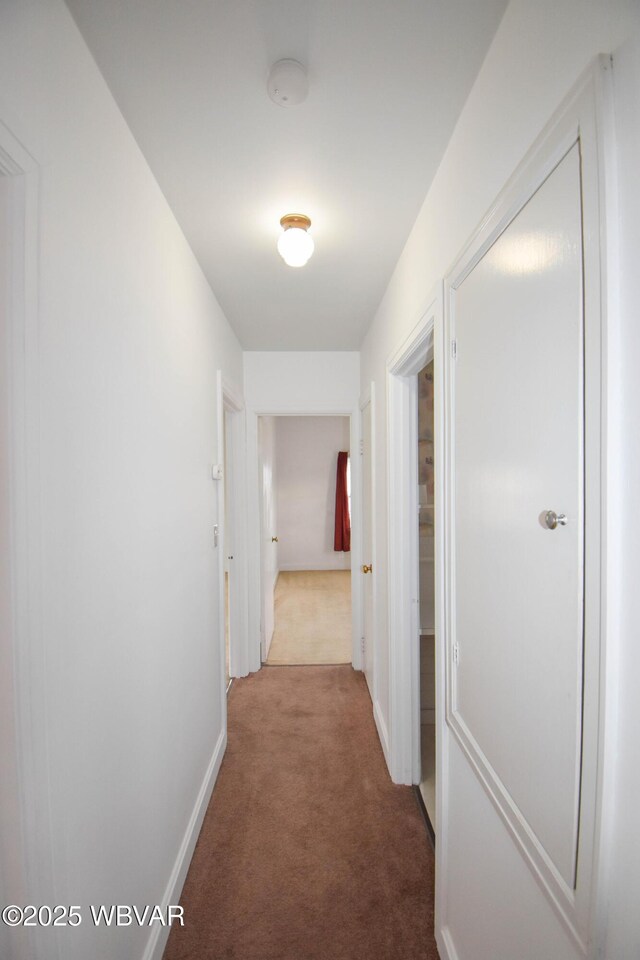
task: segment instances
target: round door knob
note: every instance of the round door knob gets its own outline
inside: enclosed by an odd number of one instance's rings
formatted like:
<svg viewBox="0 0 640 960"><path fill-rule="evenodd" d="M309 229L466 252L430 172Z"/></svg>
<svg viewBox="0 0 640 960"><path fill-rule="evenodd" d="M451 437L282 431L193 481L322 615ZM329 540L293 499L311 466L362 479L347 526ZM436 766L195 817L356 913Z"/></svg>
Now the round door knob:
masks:
<svg viewBox="0 0 640 960"><path fill-rule="evenodd" d="M273 544L274 542L277 543L278 541L278 537L276 536L272 536L271 541Z"/></svg>
<svg viewBox="0 0 640 960"><path fill-rule="evenodd" d="M372 565L368 565L366 564L362 566L362 570L363 574L366 574L372 571Z"/></svg>
<svg viewBox="0 0 640 960"><path fill-rule="evenodd" d="M566 514L557 514L552 510L548 510L544 516L544 522L547 528L554 531L558 525L563 526L567 524L568 520Z"/></svg>

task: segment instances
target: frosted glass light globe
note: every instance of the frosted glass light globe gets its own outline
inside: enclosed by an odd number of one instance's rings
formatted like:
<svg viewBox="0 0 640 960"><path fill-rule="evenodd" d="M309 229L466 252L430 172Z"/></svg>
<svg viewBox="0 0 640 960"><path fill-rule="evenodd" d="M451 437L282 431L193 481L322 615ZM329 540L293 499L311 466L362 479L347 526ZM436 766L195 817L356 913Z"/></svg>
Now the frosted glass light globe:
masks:
<svg viewBox="0 0 640 960"><path fill-rule="evenodd" d="M277 247L278 251L287 265L294 267L300 267L305 265L311 256L314 250L314 242L312 238L305 229L291 226L285 229L278 240Z"/></svg>

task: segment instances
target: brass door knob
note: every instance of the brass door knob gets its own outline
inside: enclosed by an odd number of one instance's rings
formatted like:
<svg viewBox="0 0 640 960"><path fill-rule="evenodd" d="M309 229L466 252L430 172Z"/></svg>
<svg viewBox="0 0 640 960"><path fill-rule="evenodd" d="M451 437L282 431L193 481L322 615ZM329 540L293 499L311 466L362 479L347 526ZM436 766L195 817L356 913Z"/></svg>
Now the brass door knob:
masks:
<svg viewBox="0 0 640 960"><path fill-rule="evenodd" d="M368 565L366 564L362 566L362 571L365 575L366 574L372 571L372 564Z"/></svg>
<svg viewBox="0 0 640 960"><path fill-rule="evenodd" d="M271 540L273 544L274 542L277 543L278 541L278 537L276 536L272 536Z"/></svg>

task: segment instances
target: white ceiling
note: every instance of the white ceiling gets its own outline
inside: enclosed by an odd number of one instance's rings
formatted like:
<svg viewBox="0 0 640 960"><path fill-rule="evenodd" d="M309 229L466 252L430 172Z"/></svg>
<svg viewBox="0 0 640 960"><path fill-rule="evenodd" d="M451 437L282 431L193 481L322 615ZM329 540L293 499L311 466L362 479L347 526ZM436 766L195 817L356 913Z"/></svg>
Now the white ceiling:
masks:
<svg viewBox="0 0 640 960"><path fill-rule="evenodd" d="M507 0L66 0L69 7L242 345L253 350L357 350L379 303L505 7ZM309 69L309 98L299 107L280 108L267 97L266 79L272 63L284 56L299 60ZM306 268L287 268L275 249L281 215L299 211L311 217L316 249Z"/></svg>

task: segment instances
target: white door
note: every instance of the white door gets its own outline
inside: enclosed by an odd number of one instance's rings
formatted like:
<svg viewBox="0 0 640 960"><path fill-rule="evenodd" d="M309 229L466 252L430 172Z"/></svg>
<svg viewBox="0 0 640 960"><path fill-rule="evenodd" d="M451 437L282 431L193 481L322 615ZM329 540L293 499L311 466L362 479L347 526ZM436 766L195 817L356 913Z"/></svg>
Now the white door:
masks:
<svg viewBox="0 0 640 960"><path fill-rule="evenodd" d="M583 292L583 246L580 153L577 143L567 152L490 247L460 273L451 310L450 412L452 427L451 596L451 658L449 718L453 729L507 824L505 841L532 866L550 893L547 918L538 921L540 937L558 929L550 902L562 903L569 918L574 908L579 858L583 740L585 532L590 530L585 508L585 334ZM510 890L496 893L502 904L520 895L519 909L525 916L533 901L512 882ZM523 957L538 955L540 949L525 942L513 952ZM477 957L486 957L478 943Z"/></svg>
<svg viewBox="0 0 640 960"><path fill-rule="evenodd" d="M271 417L260 417L258 425L259 459L261 502L261 562L262 624L261 634L262 644L262 659L266 661L274 630L274 593L278 570L277 527L275 485L276 468L275 461L275 419Z"/></svg>
<svg viewBox="0 0 640 960"><path fill-rule="evenodd" d="M232 442L232 420L233 414L225 408L223 412L224 476L224 605L225 627L225 677L227 684L231 676L231 656L232 630L235 625L231 623L232 595L235 597L234 556L234 539L232 499L234 495L233 457Z"/></svg>
<svg viewBox="0 0 640 960"><path fill-rule="evenodd" d="M362 436L362 561L361 574L363 582L363 641L362 646L363 668L371 697L374 701L373 655L374 643L373 628L374 624L373 603L372 532L373 489L372 480L372 412L372 405L370 399L362 408L361 414Z"/></svg>

